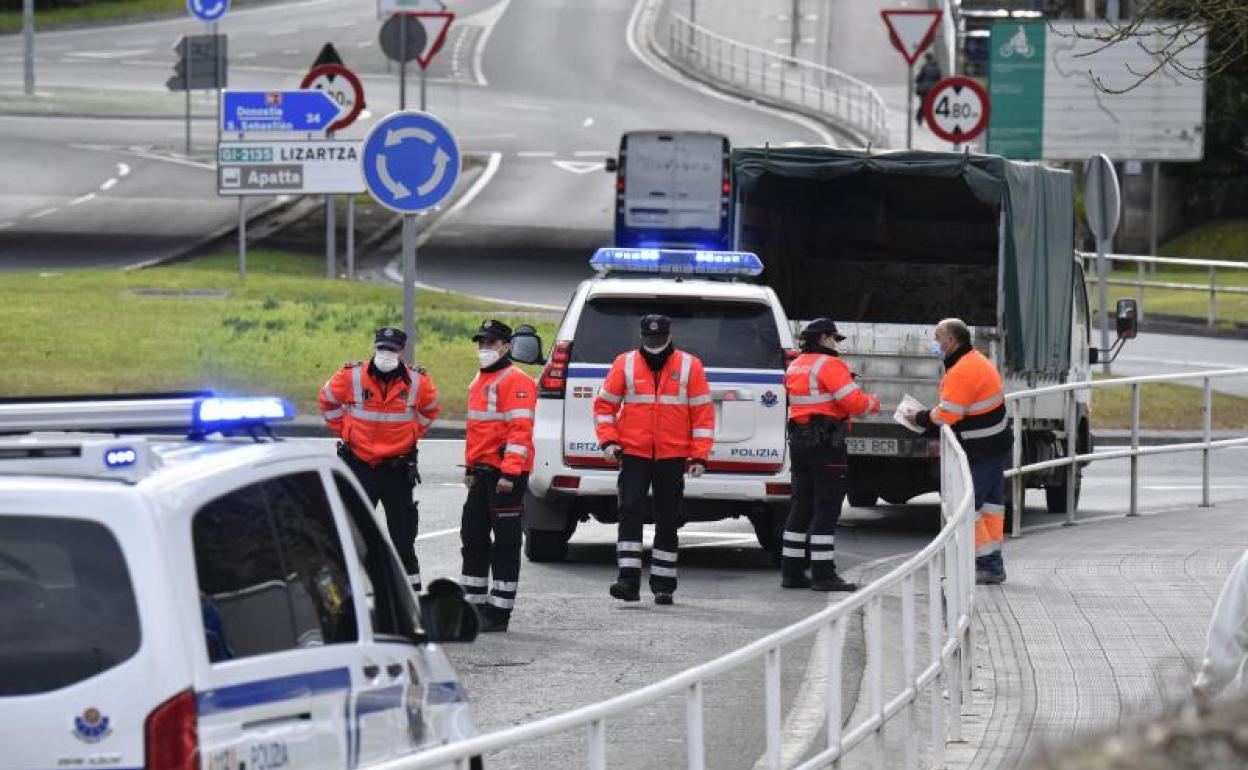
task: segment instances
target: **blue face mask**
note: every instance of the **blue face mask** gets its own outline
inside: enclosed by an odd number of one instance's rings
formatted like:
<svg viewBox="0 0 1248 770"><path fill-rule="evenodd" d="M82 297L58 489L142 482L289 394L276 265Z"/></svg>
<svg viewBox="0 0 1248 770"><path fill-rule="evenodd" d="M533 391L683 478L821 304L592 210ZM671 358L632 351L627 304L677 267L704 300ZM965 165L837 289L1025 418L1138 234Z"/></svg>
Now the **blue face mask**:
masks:
<svg viewBox="0 0 1248 770"><path fill-rule="evenodd" d="M935 357L941 359L945 358L945 354L939 342L934 339L929 339L928 342L930 352Z"/></svg>

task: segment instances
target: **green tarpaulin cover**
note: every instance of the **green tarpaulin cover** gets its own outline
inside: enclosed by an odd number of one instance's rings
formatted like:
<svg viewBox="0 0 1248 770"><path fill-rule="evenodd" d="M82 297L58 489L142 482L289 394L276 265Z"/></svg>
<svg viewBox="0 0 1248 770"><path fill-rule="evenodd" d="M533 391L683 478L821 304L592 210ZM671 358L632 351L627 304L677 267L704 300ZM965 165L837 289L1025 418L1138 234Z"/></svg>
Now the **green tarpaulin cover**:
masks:
<svg viewBox="0 0 1248 770"><path fill-rule="evenodd" d="M775 287L792 318L809 318L826 312L826 297L836 295L835 280L826 271L842 263L848 274L865 266L883 276L879 265L905 263L908 275L920 277L950 315L975 316L976 312L957 289L973 287L984 302L974 325L996 322L982 316L1000 314L1005 342L1006 371L1056 376L1069 368L1073 291L1073 179L1069 172L994 156L913 151L870 155L862 151L819 147L737 149L733 151L738 247L757 251L766 266L765 279ZM865 309L862 316L844 315L845 320L876 320ZM852 305L853 299L839 295L838 305ZM956 313L959 301L968 306L966 313Z"/></svg>

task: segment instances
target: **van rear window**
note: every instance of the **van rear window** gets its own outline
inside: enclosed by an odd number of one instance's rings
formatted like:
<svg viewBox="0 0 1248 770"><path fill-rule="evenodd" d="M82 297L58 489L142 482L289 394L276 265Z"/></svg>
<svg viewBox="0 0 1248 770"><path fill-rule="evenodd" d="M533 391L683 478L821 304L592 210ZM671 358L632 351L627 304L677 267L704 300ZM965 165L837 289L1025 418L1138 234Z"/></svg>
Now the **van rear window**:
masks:
<svg viewBox="0 0 1248 770"><path fill-rule="evenodd" d="M640 343L639 320L647 314L660 313L672 318L672 334L676 346L699 357L706 367L766 369L782 369L784 365L780 340L772 308L763 304L705 301L687 298L675 299L600 298L588 301L582 310L572 348L572 362L610 364L620 353L637 348Z"/></svg>
<svg viewBox="0 0 1248 770"><path fill-rule="evenodd" d="M131 580L120 547L111 532L100 523L88 520L0 515L0 697L44 693L87 680L124 662L136 653L140 645L140 626Z"/></svg>

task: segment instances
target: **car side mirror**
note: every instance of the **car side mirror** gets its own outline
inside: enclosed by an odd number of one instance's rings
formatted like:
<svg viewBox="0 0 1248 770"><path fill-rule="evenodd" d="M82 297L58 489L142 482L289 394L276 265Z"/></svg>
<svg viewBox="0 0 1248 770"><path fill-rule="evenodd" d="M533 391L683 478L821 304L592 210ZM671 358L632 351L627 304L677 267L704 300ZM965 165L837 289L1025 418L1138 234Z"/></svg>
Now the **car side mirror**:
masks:
<svg viewBox="0 0 1248 770"><path fill-rule="evenodd" d="M605 159L604 170L608 173L615 173L619 167L617 158L609 157Z"/></svg>
<svg viewBox="0 0 1248 770"><path fill-rule="evenodd" d="M1115 318L1117 335L1120 340L1135 339L1138 333L1138 309L1136 299L1119 299L1117 303Z"/></svg>
<svg viewBox="0 0 1248 770"><path fill-rule="evenodd" d="M542 354L542 342L534 327L526 324L519 325L511 340L511 358L519 363L540 365L546 363Z"/></svg>
<svg viewBox="0 0 1248 770"><path fill-rule="evenodd" d="M476 638L480 623L475 608L464 599L463 589L452 580L438 579L432 582L425 593L419 596L421 619L426 641L440 643L470 642Z"/></svg>

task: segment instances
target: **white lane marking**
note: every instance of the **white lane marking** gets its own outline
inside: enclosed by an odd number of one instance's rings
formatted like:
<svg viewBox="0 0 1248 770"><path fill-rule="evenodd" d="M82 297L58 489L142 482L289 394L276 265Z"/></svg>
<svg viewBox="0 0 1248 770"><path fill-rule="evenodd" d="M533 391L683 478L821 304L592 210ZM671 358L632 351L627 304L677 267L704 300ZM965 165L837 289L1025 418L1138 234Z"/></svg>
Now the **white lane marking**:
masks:
<svg viewBox="0 0 1248 770"><path fill-rule="evenodd" d="M556 153L552 151L518 151L516 156L527 158L551 158L555 157Z"/></svg>
<svg viewBox="0 0 1248 770"><path fill-rule="evenodd" d="M37 220L50 215L58 211L58 207L51 207L34 213L27 216L27 219L32 220Z"/></svg>
<svg viewBox="0 0 1248 770"><path fill-rule="evenodd" d="M299 31L295 28L286 27L272 30L270 30L265 33L267 37L272 37L283 36L297 33Z"/></svg>
<svg viewBox="0 0 1248 770"><path fill-rule="evenodd" d="M594 150L589 150L587 151L574 151L573 153L574 157L606 157L612 154L606 151Z"/></svg>
<svg viewBox="0 0 1248 770"><path fill-rule="evenodd" d="M254 52L248 52L246 53L236 54L235 58L239 60L248 60L253 59L258 57L258 53Z"/></svg>
<svg viewBox="0 0 1248 770"><path fill-rule="evenodd" d="M553 160L552 164L561 169L578 175L582 175L597 171L604 169L605 165L603 161L577 161Z"/></svg>
<svg viewBox="0 0 1248 770"><path fill-rule="evenodd" d="M553 108L547 105L521 103L519 102L503 102L498 105L503 108L547 113L553 111Z"/></svg>
<svg viewBox="0 0 1248 770"><path fill-rule="evenodd" d="M107 191L116 185L118 181L116 178L109 178L99 186L102 191Z"/></svg>
<svg viewBox="0 0 1248 770"><path fill-rule="evenodd" d="M373 41L369 40L358 42L357 47L362 48L360 49L371 47L374 43Z"/></svg>
<svg viewBox="0 0 1248 770"><path fill-rule="evenodd" d="M740 107L744 107L795 123L819 136L824 143L831 146L837 146L836 138L832 132L813 119L755 103L717 91L710 87L679 74L667 64L644 53L637 39L637 31L642 14L654 4L655 0L637 0L626 29L626 43L635 57L655 73L684 87L702 94Z"/></svg>
<svg viewBox="0 0 1248 770"><path fill-rule="evenodd" d="M84 203L93 199L96 197L96 193L92 192L84 195L71 201L69 205L74 206Z"/></svg>
<svg viewBox="0 0 1248 770"><path fill-rule="evenodd" d="M342 21L338 22L334 22L327 25L329 29L343 29L357 26L361 22L355 21Z"/></svg>
<svg viewBox="0 0 1248 770"><path fill-rule="evenodd" d="M123 177L127 176L131 171L131 167L124 163L117 163L118 169L118 176Z"/></svg>
<svg viewBox="0 0 1248 770"><path fill-rule="evenodd" d="M299 49L284 49L280 52L285 56L291 56L299 54Z"/></svg>
<svg viewBox="0 0 1248 770"><path fill-rule="evenodd" d="M478 39L473 58L473 73L475 81L479 86L487 86L488 82L484 74L483 65L484 54L488 41L499 21L511 4L511 0L502 0L495 7L480 14L483 30Z"/></svg>
<svg viewBox="0 0 1248 770"><path fill-rule="evenodd" d="M595 121L593 117L586 117L582 123L582 127L588 128L593 126Z"/></svg>
<svg viewBox="0 0 1248 770"><path fill-rule="evenodd" d="M420 541L434 538L460 532L460 528L456 527L420 534L416 537L416 541Z"/></svg>
<svg viewBox="0 0 1248 770"><path fill-rule="evenodd" d="M107 51L86 51L72 52L64 55L73 58L82 58L104 60L135 57L151 52L151 49L129 49L131 50Z"/></svg>

